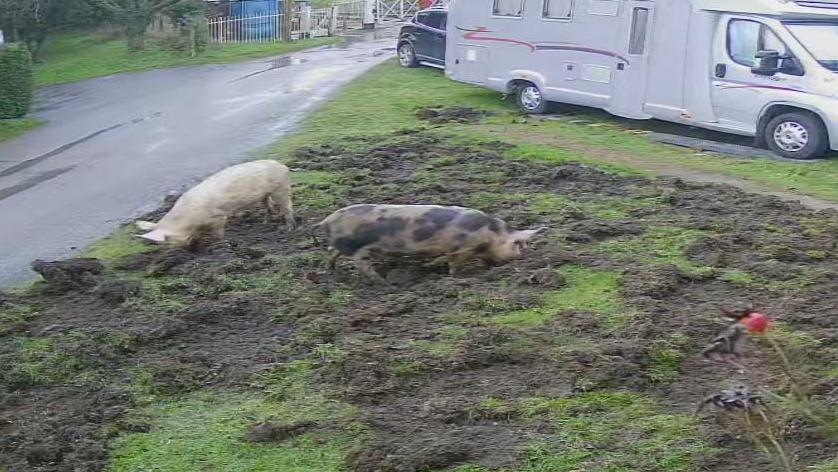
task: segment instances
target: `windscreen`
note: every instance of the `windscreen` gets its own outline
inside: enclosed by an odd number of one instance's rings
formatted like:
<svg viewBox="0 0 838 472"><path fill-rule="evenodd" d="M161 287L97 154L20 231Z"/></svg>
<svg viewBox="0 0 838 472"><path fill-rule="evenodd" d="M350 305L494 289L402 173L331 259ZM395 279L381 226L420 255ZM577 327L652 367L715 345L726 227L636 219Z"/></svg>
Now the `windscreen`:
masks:
<svg viewBox="0 0 838 472"><path fill-rule="evenodd" d="M813 56L820 64L829 69L838 72L838 22L834 23L816 22L801 22L799 23L786 23L787 27L792 33Z"/></svg>

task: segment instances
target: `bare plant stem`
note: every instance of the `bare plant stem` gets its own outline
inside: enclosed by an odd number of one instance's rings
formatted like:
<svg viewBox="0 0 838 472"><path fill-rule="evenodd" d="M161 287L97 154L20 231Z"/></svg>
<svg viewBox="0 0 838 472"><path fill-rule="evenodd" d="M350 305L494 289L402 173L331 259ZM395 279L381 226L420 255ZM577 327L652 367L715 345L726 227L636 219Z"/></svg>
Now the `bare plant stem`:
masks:
<svg viewBox="0 0 838 472"><path fill-rule="evenodd" d="M800 389L800 386L796 379L795 375L793 373L793 369L789 360L784 351L774 338L773 336L767 334L766 338L780 358L782 362L784 372L790 381L792 388L797 394Z"/></svg>
<svg viewBox="0 0 838 472"><path fill-rule="evenodd" d="M794 471L787 455L779 442L771 431L770 421L763 411L760 410L760 414L765 422L765 431L763 432L777 452L784 469L788 472L794 472ZM746 424L755 444L770 457L775 456L760 438L760 432L753 423L750 416L750 411L746 409L743 413Z"/></svg>

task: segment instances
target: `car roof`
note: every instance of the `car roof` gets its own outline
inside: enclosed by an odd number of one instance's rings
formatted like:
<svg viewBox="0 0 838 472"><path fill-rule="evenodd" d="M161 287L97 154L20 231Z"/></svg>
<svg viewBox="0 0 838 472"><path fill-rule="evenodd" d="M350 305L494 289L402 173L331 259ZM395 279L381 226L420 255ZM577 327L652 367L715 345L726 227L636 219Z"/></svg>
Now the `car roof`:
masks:
<svg viewBox="0 0 838 472"><path fill-rule="evenodd" d="M429 8L421 10L416 13L429 12L438 12L447 13L448 11L448 7L446 6L434 6Z"/></svg>

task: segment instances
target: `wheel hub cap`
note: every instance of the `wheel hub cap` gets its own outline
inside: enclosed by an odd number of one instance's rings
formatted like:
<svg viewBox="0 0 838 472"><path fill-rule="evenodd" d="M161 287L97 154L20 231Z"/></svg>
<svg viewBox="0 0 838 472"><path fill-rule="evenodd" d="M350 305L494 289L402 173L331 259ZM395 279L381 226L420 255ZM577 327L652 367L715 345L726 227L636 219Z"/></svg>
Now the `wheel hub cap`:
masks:
<svg viewBox="0 0 838 472"><path fill-rule="evenodd" d="M809 134L805 127L796 122L782 122L774 129L774 140L778 147L788 152L796 152L806 147L809 141Z"/></svg>
<svg viewBox="0 0 838 472"><path fill-rule="evenodd" d="M521 100L522 104L525 108L529 110L533 110L539 107L541 103L542 99L541 93L536 87L532 86L526 86L522 91L521 96Z"/></svg>
<svg viewBox="0 0 838 472"><path fill-rule="evenodd" d="M411 54L408 48L404 46L399 49L399 57L402 64L403 65L409 65L412 59Z"/></svg>

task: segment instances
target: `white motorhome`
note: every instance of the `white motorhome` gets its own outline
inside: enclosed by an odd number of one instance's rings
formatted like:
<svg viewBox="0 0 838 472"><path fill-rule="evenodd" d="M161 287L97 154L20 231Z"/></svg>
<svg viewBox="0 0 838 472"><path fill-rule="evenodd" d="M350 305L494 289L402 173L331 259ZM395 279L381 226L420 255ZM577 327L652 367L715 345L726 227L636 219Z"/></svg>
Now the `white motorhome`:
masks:
<svg viewBox="0 0 838 472"><path fill-rule="evenodd" d="M445 73L454 80L477 84L516 96L519 106L528 113L544 112L550 101L602 108L615 115L637 119L654 118L752 137L781 156L800 159L820 157L830 149L838 150L838 0L453 0L449 6Z"/></svg>

